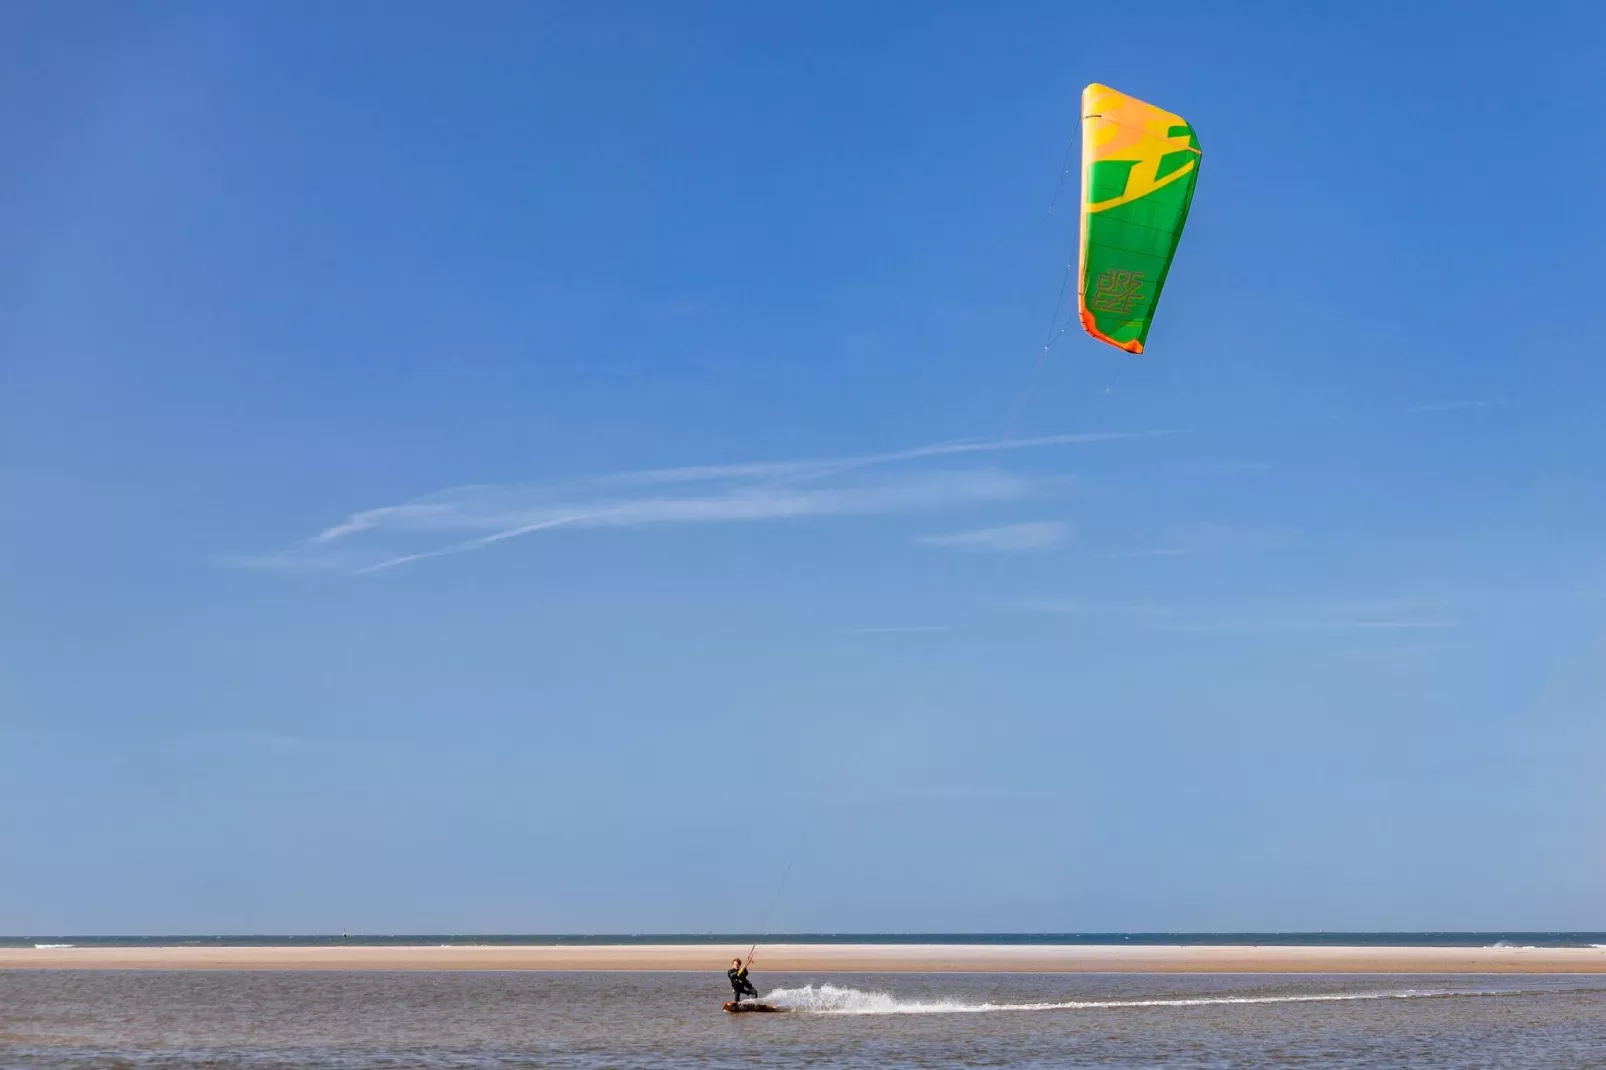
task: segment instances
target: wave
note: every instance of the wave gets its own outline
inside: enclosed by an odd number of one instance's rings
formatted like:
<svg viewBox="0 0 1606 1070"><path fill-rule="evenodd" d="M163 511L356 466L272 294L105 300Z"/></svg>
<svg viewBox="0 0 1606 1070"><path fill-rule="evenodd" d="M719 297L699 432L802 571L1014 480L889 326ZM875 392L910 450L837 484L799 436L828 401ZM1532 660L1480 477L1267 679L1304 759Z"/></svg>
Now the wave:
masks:
<svg viewBox="0 0 1606 1070"><path fill-rule="evenodd" d="M1407 990L1375 992L1257 996L1190 997L1163 999L1095 1000L1020 1003L968 1002L948 999L925 1001L900 999L888 993L868 992L826 984L809 986L777 989L764 998L766 1002L797 1012L827 1014L868 1015L978 1013L1008 1011L1080 1010L1363 1001L1372 1000L1510 995L1516 993L1497 991L1441 991Z"/></svg>
<svg viewBox="0 0 1606 1070"><path fill-rule="evenodd" d="M1532 950L1540 949L1540 945L1530 944L1519 944L1506 940L1500 940L1492 944L1486 946L1491 949L1509 949Z"/></svg>
<svg viewBox="0 0 1606 1070"><path fill-rule="evenodd" d="M38 943L34 944L34 949L55 949L70 948L75 945L68 943Z"/></svg>

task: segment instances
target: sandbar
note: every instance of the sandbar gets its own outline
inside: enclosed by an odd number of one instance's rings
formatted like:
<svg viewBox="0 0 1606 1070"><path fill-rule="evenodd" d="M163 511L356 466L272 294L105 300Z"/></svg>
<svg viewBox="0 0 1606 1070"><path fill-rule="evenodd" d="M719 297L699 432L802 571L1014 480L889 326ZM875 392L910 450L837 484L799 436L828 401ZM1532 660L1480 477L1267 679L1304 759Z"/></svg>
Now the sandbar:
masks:
<svg viewBox="0 0 1606 1070"><path fill-rule="evenodd" d="M754 972L865 973L893 972L1334 973L1403 974L1606 973L1606 948L1287 946L1202 946L779 944L758 946ZM667 971L721 971L732 957L745 957L750 946L697 944L555 946L539 945L363 946L355 943L332 946L274 947L105 947L0 948L0 969L162 970Z"/></svg>

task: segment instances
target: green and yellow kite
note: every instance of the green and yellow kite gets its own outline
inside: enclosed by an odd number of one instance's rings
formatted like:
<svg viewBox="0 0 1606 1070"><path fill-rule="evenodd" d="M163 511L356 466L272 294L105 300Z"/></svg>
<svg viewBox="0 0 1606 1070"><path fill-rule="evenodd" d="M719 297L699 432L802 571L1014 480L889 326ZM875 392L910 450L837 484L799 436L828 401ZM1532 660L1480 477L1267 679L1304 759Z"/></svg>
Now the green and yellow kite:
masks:
<svg viewBox="0 0 1606 1070"><path fill-rule="evenodd" d="M1083 92L1082 204L1079 255L1079 308L1081 324L1090 336L1133 354L1143 352L1151 322L1189 212L1202 154L1193 128L1180 117L1102 85L1092 83Z"/></svg>

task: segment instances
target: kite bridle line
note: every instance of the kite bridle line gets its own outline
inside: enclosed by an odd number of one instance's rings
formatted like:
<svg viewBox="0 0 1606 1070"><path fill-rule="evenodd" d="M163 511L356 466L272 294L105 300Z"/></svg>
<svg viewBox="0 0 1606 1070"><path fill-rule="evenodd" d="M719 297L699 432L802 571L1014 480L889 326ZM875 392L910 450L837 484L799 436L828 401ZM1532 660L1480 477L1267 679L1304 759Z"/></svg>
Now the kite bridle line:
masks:
<svg viewBox="0 0 1606 1070"><path fill-rule="evenodd" d="M764 918L764 923L759 935L770 935L770 927L782 890L800 852L809 831L809 821L805 820L804 826L783 870ZM756 953L757 941L755 941L750 949L745 965L750 966Z"/></svg>
<svg viewBox="0 0 1606 1070"><path fill-rule="evenodd" d="M1075 262L1073 257L1067 260L1056 301L1054 305L1044 343L1039 351L1026 385L1011 412L1002 437L1006 441L1012 439L1017 425L1027 403L1035 390L1038 379L1047 361L1049 350L1070 327L1057 327ZM1069 173L1071 161L1081 133L1082 118L1078 107L1078 117L1071 131L1054 191L1047 209L1047 214L1052 215Z"/></svg>
<svg viewBox="0 0 1606 1070"><path fill-rule="evenodd" d="M1047 209L1048 214L1052 214L1069 173L1071 158L1081 130L1081 119L1079 115L1067 140L1067 146L1061 169L1053 195Z"/></svg>
<svg viewBox="0 0 1606 1070"><path fill-rule="evenodd" d="M1069 288L1069 280L1078 260L1071 256L1067 261L1051 316L1049 327L1027 383L1011 412L1002 437L1005 442L1013 438L1021 416L1035 389L1052 347L1070 330L1071 323L1060 326L1060 317ZM1109 118L1099 114L1081 115L1078 107L1079 115L1070 136L1054 192L1048 207L1048 214L1052 215L1069 173L1071 160L1082 131L1083 120L1090 118ZM1129 356L1123 354L1116 369L1101 392L1093 400L1094 404L1111 394L1130 362Z"/></svg>

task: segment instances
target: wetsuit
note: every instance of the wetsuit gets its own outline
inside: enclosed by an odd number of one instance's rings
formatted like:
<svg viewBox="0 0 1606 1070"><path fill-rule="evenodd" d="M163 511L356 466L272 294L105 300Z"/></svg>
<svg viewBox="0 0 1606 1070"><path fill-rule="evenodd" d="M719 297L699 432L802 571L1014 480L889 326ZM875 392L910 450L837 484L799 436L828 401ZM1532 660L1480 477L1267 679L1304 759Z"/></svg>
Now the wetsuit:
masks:
<svg viewBox="0 0 1606 1070"><path fill-rule="evenodd" d="M758 993L749 980L747 966L743 965L738 967L733 967L727 970L727 976L731 984L735 997L734 1002L739 1003L744 996L758 997Z"/></svg>

